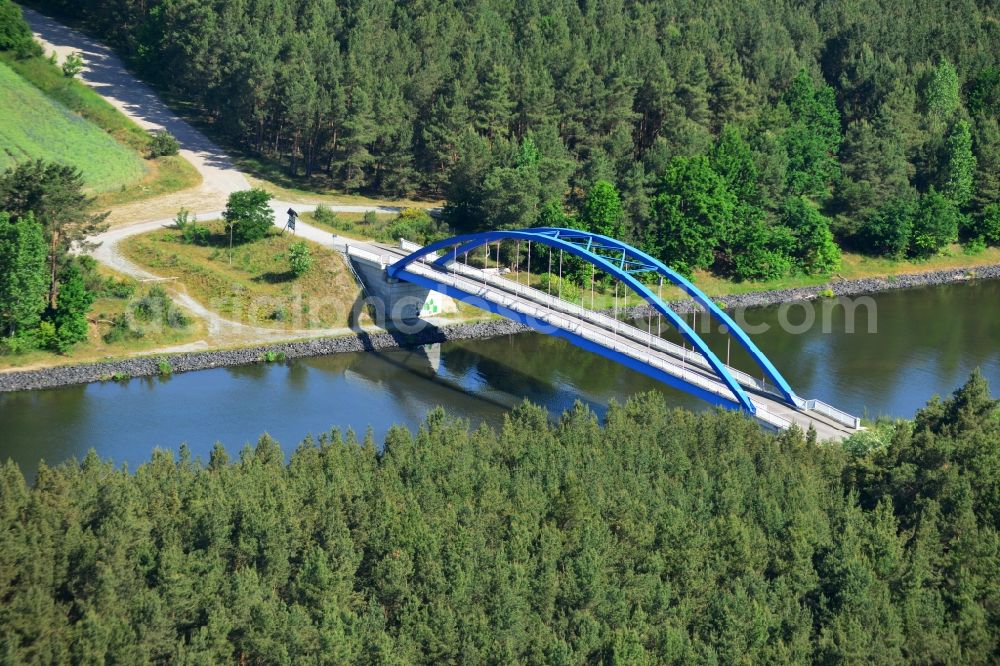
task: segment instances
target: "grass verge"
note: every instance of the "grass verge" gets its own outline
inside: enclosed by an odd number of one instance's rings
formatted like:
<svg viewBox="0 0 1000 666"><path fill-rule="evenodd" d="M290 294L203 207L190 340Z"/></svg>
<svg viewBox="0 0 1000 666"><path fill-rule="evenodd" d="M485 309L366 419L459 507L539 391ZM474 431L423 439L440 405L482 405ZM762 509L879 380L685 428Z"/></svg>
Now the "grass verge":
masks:
<svg viewBox="0 0 1000 666"><path fill-rule="evenodd" d="M391 224L397 219L398 215L394 214L380 214L368 215L361 213L334 213L318 217L312 212L302 214L301 218L307 223L336 233L343 236L360 240L376 240L385 242L389 240L388 230Z"/></svg>
<svg viewBox="0 0 1000 666"><path fill-rule="evenodd" d="M303 275L295 277L290 269L288 257L290 244L301 240L274 230L261 241L233 246L230 260L229 242L222 221L206 223L209 233L206 245L186 244L177 229L164 229L131 237L121 242L119 248L131 260L164 277L175 277L193 298L226 318L250 325L289 330L348 326L350 311L360 292L341 255L333 250L307 241L313 261L312 267Z"/></svg>
<svg viewBox="0 0 1000 666"><path fill-rule="evenodd" d="M64 76L61 70L44 57L35 57L24 59L18 59L10 52L1 52L0 58L14 71L49 97L92 122L120 142L138 152L144 152L149 142L148 133L121 113L95 91L76 79Z"/></svg>
<svg viewBox="0 0 1000 666"><path fill-rule="evenodd" d="M949 246L943 253L921 261L896 260L850 253L844 253L841 268L831 276L810 276L798 275L767 282L748 282L736 283L705 272L696 273L696 284L710 296L722 296L761 291L766 291L826 285L839 281L881 277L890 278L894 276L925 273L953 269L972 269L979 266L1000 264L1000 248L989 248L976 255L966 255L960 245Z"/></svg>
<svg viewBox="0 0 1000 666"><path fill-rule="evenodd" d="M420 200L404 198L398 199L373 198L362 195L345 193L327 184L325 179L314 178L307 180L303 178L292 179L275 166L264 169L260 166L267 163L260 159L240 155L238 147L227 146L227 150L236 155L234 159L236 165L245 172L251 185L266 190L279 200L295 203L319 203L367 206L392 206L402 208L431 208L443 206L444 202L439 200Z"/></svg>
<svg viewBox="0 0 1000 666"><path fill-rule="evenodd" d="M179 155L161 157L147 161L147 175L140 181L121 186L118 190L101 193L95 197L95 207L103 209L144 200L193 188L201 184L202 176L188 161Z"/></svg>

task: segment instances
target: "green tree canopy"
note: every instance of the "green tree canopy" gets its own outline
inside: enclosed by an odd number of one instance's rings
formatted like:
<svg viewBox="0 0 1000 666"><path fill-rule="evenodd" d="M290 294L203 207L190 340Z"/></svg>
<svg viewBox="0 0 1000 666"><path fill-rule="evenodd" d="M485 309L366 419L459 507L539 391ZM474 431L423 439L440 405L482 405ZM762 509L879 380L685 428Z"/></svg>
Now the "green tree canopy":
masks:
<svg viewBox="0 0 1000 666"><path fill-rule="evenodd" d="M750 146L744 141L738 128L732 125L725 125L710 155L711 168L725 179L731 191L742 201L753 203L759 199L757 190L759 181L759 175Z"/></svg>
<svg viewBox="0 0 1000 666"><path fill-rule="evenodd" d="M23 163L6 171L0 178L0 211L7 211L15 221L30 214L42 224L48 246L49 290L48 300L50 309L56 310L60 267L65 264L70 246L87 247L87 238L106 229L105 220L108 214L91 213L94 200L85 193L82 174L74 167L37 160Z"/></svg>
<svg viewBox="0 0 1000 666"><path fill-rule="evenodd" d="M970 124L964 120L958 120L947 137L946 152L943 173L944 177L941 192L951 200L957 207L962 207L968 204L973 197L976 168L976 160L972 148L972 138Z"/></svg>
<svg viewBox="0 0 1000 666"><path fill-rule="evenodd" d="M841 171L837 157L842 140L840 124L840 114L836 106L834 89L823 83L817 88L807 70L801 70L785 95L785 102L789 107L791 123L784 132L783 140L788 156L787 187L791 194L818 195L825 194L829 186Z"/></svg>
<svg viewBox="0 0 1000 666"><path fill-rule="evenodd" d="M242 243L259 240L265 236L274 223L274 214L269 205L272 195L261 189L254 188L249 190L234 192L229 196L223 218L226 222L226 232L232 235L233 239Z"/></svg>
<svg viewBox="0 0 1000 666"><path fill-rule="evenodd" d="M625 234L625 217L619 193L613 184L607 181L600 180L595 183L588 192L579 217L580 221L589 231L618 239L623 239Z"/></svg>
<svg viewBox="0 0 1000 666"><path fill-rule="evenodd" d="M42 312L46 309L49 284L47 262L48 251L42 227L30 213L12 222L6 213L0 212L0 336L15 337L32 333L37 328Z"/></svg>
<svg viewBox="0 0 1000 666"><path fill-rule="evenodd" d="M799 259L799 265L806 274L828 274L839 268L841 256L838 248L829 229L829 222L811 203L800 197L792 197L785 203L782 220L784 225L792 232L795 239L793 255Z"/></svg>
<svg viewBox="0 0 1000 666"><path fill-rule="evenodd" d="M947 245L956 241L958 236L960 213L954 203L945 196L932 188L928 193L922 196L913 219L912 234L909 246L911 255L916 257L925 258L935 254Z"/></svg>
<svg viewBox="0 0 1000 666"><path fill-rule="evenodd" d="M52 468L42 464L30 485L13 462L0 463L0 633L4 658L15 663L50 661L250 663L684 663L695 662L805 663L861 660L874 663L992 662L997 652L1000 591L996 545L1000 520L1000 411L980 373L944 400L934 398L910 421L877 420L847 441L817 444L797 429L771 434L740 413L671 409L661 393L640 394L608 408L603 420L580 403L557 417L527 402L512 409L498 426L476 428L433 409L416 431L392 427L380 445L335 431L308 438L288 454L267 435L232 459L219 444L204 463L183 446L176 452L158 449L133 472L95 455Z"/></svg>
<svg viewBox="0 0 1000 666"><path fill-rule="evenodd" d="M731 233L736 205L736 198L728 188L724 179L711 168L708 157L683 158L675 156L657 187L657 193L653 200L648 242L657 256L673 268L689 276L694 269L710 267L714 263L716 247Z"/></svg>

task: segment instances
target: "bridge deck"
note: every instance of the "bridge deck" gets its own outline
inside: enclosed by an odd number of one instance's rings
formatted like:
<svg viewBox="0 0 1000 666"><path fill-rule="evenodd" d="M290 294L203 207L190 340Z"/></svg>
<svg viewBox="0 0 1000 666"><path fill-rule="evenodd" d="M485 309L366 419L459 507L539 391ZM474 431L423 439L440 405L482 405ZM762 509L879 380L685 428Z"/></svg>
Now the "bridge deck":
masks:
<svg viewBox="0 0 1000 666"><path fill-rule="evenodd" d="M405 268L415 281L431 282L460 291L534 320L536 323L561 329L648 366L725 400L732 401L732 394L699 353L670 342L647 330L643 330L603 313L595 312L493 273L453 262L445 270L434 265L420 260ZM790 405L763 381L735 368L727 367L734 379L746 389L757 411L756 418L772 428L785 429L794 423L806 430L812 424L821 440L830 439L841 440L856 430L842 421L851 417L827 406L841 421L824 414ZM388 246L343 239L353 248L379 258L386 265L408 255L408 251Z"/></svg>

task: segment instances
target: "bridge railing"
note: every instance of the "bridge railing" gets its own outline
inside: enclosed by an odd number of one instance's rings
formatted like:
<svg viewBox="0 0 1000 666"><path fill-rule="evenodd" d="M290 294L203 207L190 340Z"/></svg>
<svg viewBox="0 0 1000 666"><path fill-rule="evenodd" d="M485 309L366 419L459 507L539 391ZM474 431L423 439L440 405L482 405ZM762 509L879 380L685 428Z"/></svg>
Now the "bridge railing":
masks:
<svg viewBox="0 0 1000 666"><path fill-rule="evenodd" d="M446 281L460 287L459 280L472 283L462 290L474 289L477 296L534 319L565 330L619 353L629 356L659 370L728 400L733 400L728 387L704 374L669 361L665 357L653 354L643 340L610 337L606 332L596 331L581 324L579 319L565 316L574 314L545 308L536 301L522 299L519 294L512 293L507 287L511 282L505 280L506 285L498 285L478 274L472 277L467 273L461 277L412 263L408 270L418 271L433 279ZM769 410L766 404L753 400L757 413L757 418L779 429L787 429L792 425L792 421Z"/></svg>
<svg viewBox="0 0 1000 666"><path fill-rule="evenodd" d="M842 424L846 425L856 430L861 428L861 422L860 418L845 412L819 400L813 399L805 401L804 408L827 416Z"/></svg>
<svg viewBox="0 0 1000 666"><path fill-rule="evenodd" d="M609 315L591 310L562 299L530 286L522 284L482 270L454 262L448 268L454 272L460 273L478 282L484 282L520 296L523 295L557 310L576 316L614 331L618 334L649 345L712 372L710 365L700 353L685 348ZM759 391L777 395L764 381L736 368L727 365L726 368L738 383Z"/></svg>

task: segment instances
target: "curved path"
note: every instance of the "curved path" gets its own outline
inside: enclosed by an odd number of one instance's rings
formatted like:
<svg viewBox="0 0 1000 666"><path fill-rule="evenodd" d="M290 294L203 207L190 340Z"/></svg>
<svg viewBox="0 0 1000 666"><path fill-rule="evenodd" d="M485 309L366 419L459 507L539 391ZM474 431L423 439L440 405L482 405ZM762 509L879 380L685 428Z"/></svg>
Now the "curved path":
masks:
<svg viewBox="0 0 1000 666"><path fill-rule="evenodd" d="M36 37L48 53L55 51L60 61L72 52L81 52L85 65L80 78L125 115L146 130L165 129L179 141L181 154L202 174L203 182L196 190L127 205L116 211L114 216L119 220L110 230L91 238L99 246L91 252L97 260L119 272L141 280L156 279L155 275L125 258L116 247L122 239L172 224L172 219L149 220L142 212L163 208L163 203L176 202L173 211L183 206L196 213L200 220L221 218L220 209L231 192L249 189L250 183L221 148L198 130L172 112L153 90L129 71L119 57L108 47L32 9L21 8ZM349 328L288 330L264 328L226 319L180 290L171 290L173 299L197 316L205 319L213 345L221 345L327 336L350 333ZM296 225L298 236L332 247L332 234L300 222ZM334 212L359 213L370 211L385 213L399 212L400 207L326 204ZM317 206L272 201L276 224L284 225L286 211L290 206L299 212L310 212Z"/></svg>

